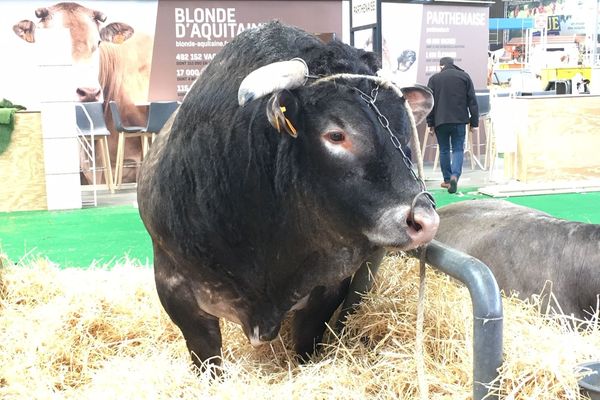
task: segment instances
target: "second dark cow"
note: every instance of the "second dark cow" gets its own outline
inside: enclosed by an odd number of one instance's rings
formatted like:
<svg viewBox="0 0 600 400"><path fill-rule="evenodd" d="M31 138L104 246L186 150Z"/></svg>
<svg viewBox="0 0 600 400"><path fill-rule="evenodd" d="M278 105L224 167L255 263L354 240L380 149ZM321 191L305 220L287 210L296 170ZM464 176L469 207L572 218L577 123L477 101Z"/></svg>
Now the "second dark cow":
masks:
<svg viewBox="0 0 600 400"><path fill-rule="evenodd" d="M334 41L325 44L313 35L273 21L258 29L246 30L218 53L187 94L169 130L163 131L151 148L140 172L138 191L139 211L153 242L156 285L163 307L181 330L197 365L208 359L220 364L222 339L218 319L222 318L239 323L254 346L276 338L287 311L295 310L292 332L296 352L304 356L311 354L322 337L326 323L345 296L350 277L369 256L384 249L410 249L431 241L438 227L438 215L399 149L407 144L411 127L428 113L433 103L430 91L419 86L402 90L374 75L380 66L376 55Z"/></svg>
<svg viewBox="0 0 600 400"><path fill-rule="evenodd" d="M550 288L559 305L551 303L556 312L573 315L580 319L589 318L597 307L600 290L600 225L558 219L540 211L501 200L469 200L439 208L440 224L436 239L480 260L488 266L493 273L500 288L508 294L515 290L522 299L537 294L543 294L542 305L544 311L548 306Z"/></svg>

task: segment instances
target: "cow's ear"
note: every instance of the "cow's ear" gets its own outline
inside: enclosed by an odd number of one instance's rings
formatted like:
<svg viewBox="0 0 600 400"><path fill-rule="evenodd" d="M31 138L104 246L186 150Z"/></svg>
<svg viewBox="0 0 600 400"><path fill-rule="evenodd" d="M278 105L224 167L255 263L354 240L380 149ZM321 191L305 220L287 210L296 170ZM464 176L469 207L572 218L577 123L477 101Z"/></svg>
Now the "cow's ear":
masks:
<svg viewBox="0 0 600 400"><path fill-rule="evenodd" d="M105 22L107 18L107 17L103 12L95 10L93 13L94 19L100 22Z"/></svg>
<svg viewBox="0 0 600 400"><path fill-rule="evenodd" d="M13 26L13 30L17 36L26 41L30 43L36 42L34 35L36 27L35 23L29 20L23 20Z"/></svg>
<svg viewBox="0 0 600 400"><path fill-rule="evenodd" d="M404 97L409 103L413 112L415 123L418 124L423 121L432 109L434 104L433 97L431 90L427 87L419 85L416 85L412 87L406 87L401 89Z"/></svg>
<svg viewBox="0 0 600 400"><path fill-rule="evenodd" d="M267 107L266 111L267 117L271 125L279 132L285 132L296 139L298 132L298 125L300 109L299 103L297 97L288 90L281 90L273 94L267 103Z"/></svg>
<svg viewBox="0 0 600 400"><path fill-rule="evenodd" d="M41 8L36 9L35 14L37 18L43 19L49 16L49 10L47 7L43 7Z"/></svg>
<svg viewBox="0 0 600 400"><path fill-rule="evenodd" d="M120 23L111 23L101 29L100 34L101 40L111 42L116 44L120 44L131 37L134 33L134 29L128 24L118 22Z"/></svg>

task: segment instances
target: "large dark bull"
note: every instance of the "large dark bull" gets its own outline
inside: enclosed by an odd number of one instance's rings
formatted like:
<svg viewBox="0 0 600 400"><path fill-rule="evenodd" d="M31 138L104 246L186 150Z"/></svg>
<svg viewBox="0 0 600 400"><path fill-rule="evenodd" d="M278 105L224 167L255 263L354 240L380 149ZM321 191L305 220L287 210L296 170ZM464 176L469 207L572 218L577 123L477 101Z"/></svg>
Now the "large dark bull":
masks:
<svg viewBox="0 0 600 400"><path fill-rule="evenodd" d="M574 315L580 319L589 318L597 307L600 290L600 225L588 224L558 219L540 211L501 200L475 200L452 204L439 209L440 225L436 239L481 260L491 269L500 288L509 293L514 290L523 298L543 293L542 305L545 310L549 300L548 291L543 289L551 289L560 307L556 311Z"/></svg>
<svg viewBox="0 0 600 400"><path fill-rule="evenodd" d="M413 117L408 108L409 103L418 124L432 107L432 95L424 88L399 89L375 76L379 63L375 55L334 41L327 44L300 30L274 22L254 30L245 31L223 49L205 69L183 101L169 131L163 131L151 149L141 171L138 189L139 212L153 240L156 287L164 308L182 332L197 364L221 353L220 317L240 324L253 346L276 338L286 312L296 310L291 330L296 350L301 355L311 354L324 333L325 324L346 295L350 277L369 256L384 249L409 249L431 241L437 229L438 217L428 197L419 195L422 189L398 148L407 143ZM367 98L376 96L375 105L368 105Z"/></svg>

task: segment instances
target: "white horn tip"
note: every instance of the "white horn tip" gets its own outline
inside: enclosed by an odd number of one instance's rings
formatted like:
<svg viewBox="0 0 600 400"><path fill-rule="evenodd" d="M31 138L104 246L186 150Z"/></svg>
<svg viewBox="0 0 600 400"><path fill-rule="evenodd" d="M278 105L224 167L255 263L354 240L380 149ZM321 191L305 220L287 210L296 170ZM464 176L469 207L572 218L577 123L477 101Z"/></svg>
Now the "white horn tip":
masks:
<svg viewBox="0 0 600 400"><path fill-rule="evenodd" d="M274 92L278 90L295 88L301 86L306 82L308 74L308 67L305 61L299 58L295 58L291 60L272 63L259 68L253 71L243 79L238 90L238 102L241 107L249 102Z"/></svg>
<svg viewBox="0 0 600 400"><path fill-rule="evenodd" d="M255 96L253 92L249 91L244 88L244 90L240 85L240 88L238 92L238 102L241 107L245 106L248 103L253 100Z"/></svg>

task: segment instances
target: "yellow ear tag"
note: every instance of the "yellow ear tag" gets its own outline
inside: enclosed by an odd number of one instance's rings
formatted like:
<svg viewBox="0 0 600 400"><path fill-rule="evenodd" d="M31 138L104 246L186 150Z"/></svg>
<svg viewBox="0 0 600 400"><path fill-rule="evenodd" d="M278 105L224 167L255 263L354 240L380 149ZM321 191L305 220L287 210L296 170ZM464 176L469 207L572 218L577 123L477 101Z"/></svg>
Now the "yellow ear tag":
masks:
<svg viewBox="0 0 600 400"><path fill-rule="evenodd" d="M297 131L288 118L284 116L284 117L286 124L289 128L289 133L293 138L297 137ZM286 107L285 106L281 106L280 109L282 112L283 115L286 111ZM277 125L279 125L278 122ZM276 127L279 128L279 127L280 126Z"/></svg>
<svg viewBox="0 0 600 400"><path fill-rule="evenodd" d="M279 118L275 118L275 122L274 120L276 126L275 126L277 131L280 133L280 131Z"/></svg>

